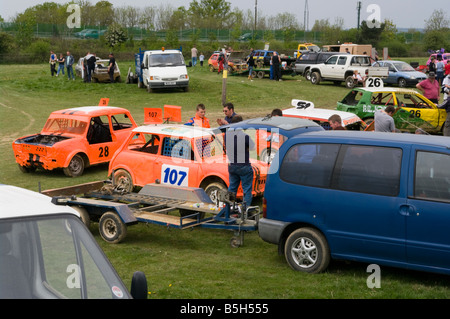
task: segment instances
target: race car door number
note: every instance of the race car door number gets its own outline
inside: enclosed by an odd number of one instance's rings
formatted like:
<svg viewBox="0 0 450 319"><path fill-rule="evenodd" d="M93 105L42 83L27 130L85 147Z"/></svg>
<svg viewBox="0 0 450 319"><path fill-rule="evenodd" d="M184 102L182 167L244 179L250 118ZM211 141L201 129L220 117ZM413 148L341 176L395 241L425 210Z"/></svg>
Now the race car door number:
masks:
<svg viewBox="0 0 450 319"><path fill-rule="evenodd" d="M169 165L163 164L162 166L161 175L161 179L163 184L167 184L179 186L188 186L188 178L189 168Z"/></svg>

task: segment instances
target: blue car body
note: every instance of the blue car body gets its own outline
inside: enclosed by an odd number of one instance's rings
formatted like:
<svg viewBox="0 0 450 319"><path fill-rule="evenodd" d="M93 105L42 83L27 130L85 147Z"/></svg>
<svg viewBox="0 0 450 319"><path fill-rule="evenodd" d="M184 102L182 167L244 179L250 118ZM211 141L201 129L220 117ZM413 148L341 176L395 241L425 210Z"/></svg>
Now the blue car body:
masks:
<svg viewBox="0 0 450 319"><path fill-rule="evenodd" d="M387 78L383 78L383 82L386 84L392 84L397 85L401 87L413 87L421 81L426 79L428 77L425 73L417 71L410 65L407 63L402 61L386 60L382 60L374 63L373 66L382 67L389 67L389 74Z"/></svg>
<svg viewBox="0 0 450 319"><path fill-rule="evenodd" d="M450 274L450 237L448 231L450 224L450 141L447 137L422 135L347 131L326 131L308 133L293 137L284 143L275 156L274 162L280 163L279 167L271 166L268 174L264 196L263 217L259 222L259 235L265 241L278 245L280 254L284 252L288 262L293 269L312 273L323 271L327 265L319 269L309 269L310 264L293 265L291 257L300 253L298 249L288 247L290 238L296 231L306 228L323 237L323 242L315 242L315 247L328 246L321 253L321 259L339 259L418 270ZM305 161L301 156L302 150L316 146L316 154ZM315 258L319 253L310 256Z"/></svg>

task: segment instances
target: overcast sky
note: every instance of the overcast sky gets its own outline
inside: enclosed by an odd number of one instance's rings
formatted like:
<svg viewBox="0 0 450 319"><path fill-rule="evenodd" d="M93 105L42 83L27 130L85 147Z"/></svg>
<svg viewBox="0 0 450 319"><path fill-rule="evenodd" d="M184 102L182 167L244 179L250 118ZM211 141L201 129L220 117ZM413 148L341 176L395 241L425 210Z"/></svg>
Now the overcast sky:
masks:
<svg viewBox="0 0 450 319"><path fill-rule="evenodd" d="M388 19L393 21L397 28L424 28L424 20L428 19L435 9L443 9L449 19L450 11L447 0L361 0L360 21L366 20L371 17L375 17L379 16L381 21ZM352 28L357 26L357 4L358 0L308 0L309 22L309 30L313 25L315 20L328 19L332 25L337 17L344 19L344 28ZM303 24L304 20L305 4L306 0L228 0L232 8L236 7L242 10L255 10L255 2L257 2L258 13L267 16L272 16L278 13L288 12L295 15L299 24ZM12 17L28 8L45 2L68 3L68 0L0 0L0 16L7 21ZM188 8L191 0L108 0L116 7L131 5L134 7L157 6L164 3L168 3L175 8L182 6ZM98 0L89 0L94 5Z"/></svg>

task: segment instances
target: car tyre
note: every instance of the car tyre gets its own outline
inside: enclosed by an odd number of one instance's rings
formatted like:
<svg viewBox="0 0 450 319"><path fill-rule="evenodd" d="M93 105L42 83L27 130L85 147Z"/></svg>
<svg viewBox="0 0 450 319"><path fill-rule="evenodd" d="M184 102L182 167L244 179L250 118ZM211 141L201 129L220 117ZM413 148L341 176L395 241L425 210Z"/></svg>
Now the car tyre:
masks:
<svg viewBox="0 0 450 319"><path fill-rule="evenodd" d="M25 166L18 164L19 170L24 173L29 173L34 172L36 171L36 167L34 166Z"/></svg>
<svg viewBox="0 0 450 319"><path fill-rule="evenodd" d="M308 71L305 71L304 76L307 81L311 81L311 74L310 70L306 70Z"/></svg>
<svg viewBox="0 0 450 319"><path fill-rule="evenodd" d="M127 232L127 228L126 224L124 224L120 218L117 213L110 211L104 213L101 217L99 221L99 231L101 236L105 241L109 243L116 244L122 241L126 236Z"/></svg>
<svg viewBox="0 0 450 319"><path fill-rule="evenodd" d="M346 88L351 89L355 86L355 85L354 81L353 76L348 76L345 80L345 82Z"/></svg>
<svg viewBox="0 0 450 319"><path fill-rule="evenodd" d="M114 171L113 178L113 184L117 190L125 192L132 192L132 191L134 187L132 178L131 174L127 171L123 169L119 169L116 171Z"/></svg>
<svg viewBox="0 0 450 319"><path fill-rule="evenodd" d="M398 81L398 86L401 88L403 88L407 86L406 80L404 78L400 78Z"/></svg>
<svg viewBox="0 0 450 319"><path fill-rule="evenodd" d="M221 182L215 182L208 184L205 188L205 192L209 198L214 202L212 203L216 203L217 199L217 195L216 192L220 190L227 190L227 188L225 184Z"/></svg>
<svg viewBox="0 0 450 319"><path fill-rule="evenodd" d="M320 84L321 80L321 77L319 72L312 72L310 78L311 78L310 80L312 84L316 85Z"/></svg>
<svg viewBox="0 0 450 319"><path fill-rule="evenodd" d="M310 273L319 273L324 271L328 266L331 258L328 244L322 233L315 229L311 228L300 228L290 234L285 245L285 258L292 269L299 271Z"/></svg>
<svg viewBox="0 0 450 319"><path fill-rule="evenodd" d="M68 167L63 168L64 174L69 177L76 177L82 175L85 165L83 158L78 154L75 154L69 163Z"/></svg>

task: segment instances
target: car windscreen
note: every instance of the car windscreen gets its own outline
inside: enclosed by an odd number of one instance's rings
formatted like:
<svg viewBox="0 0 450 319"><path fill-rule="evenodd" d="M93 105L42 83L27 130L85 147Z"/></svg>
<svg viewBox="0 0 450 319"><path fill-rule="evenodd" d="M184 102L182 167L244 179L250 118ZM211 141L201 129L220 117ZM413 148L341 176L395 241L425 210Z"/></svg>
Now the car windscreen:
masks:
<svg viewBox="0 0 450 319"><path fill-rule="evenodd" d="M65 118L49 118L46 123L41 133L52 134L69 134L82 135L85 131L88 126L88 122L77 119Z"/></svg>
<svg viewBox="0 0 450 319"><path fill-rule="evenodd" d="M184 60L181 54L177 53L164 53L162 54L153 54L149 56L149 66L152 67L161 67L180 66L185 65Z"/></svg>

